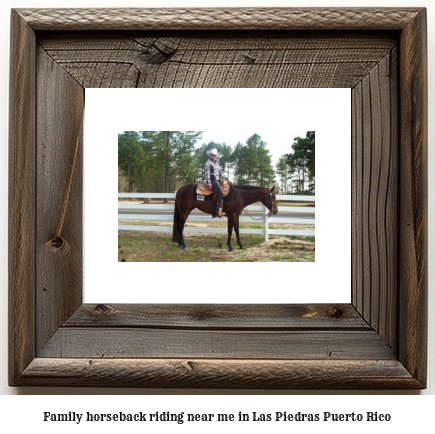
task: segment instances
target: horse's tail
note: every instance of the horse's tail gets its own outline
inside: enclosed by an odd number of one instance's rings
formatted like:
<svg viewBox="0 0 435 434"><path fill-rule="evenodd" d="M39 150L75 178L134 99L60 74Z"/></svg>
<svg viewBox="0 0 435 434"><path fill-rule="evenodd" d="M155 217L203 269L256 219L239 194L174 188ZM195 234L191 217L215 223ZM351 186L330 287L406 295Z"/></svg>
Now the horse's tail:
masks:
<svg viewBox="0 0 435 434"><path fill-rule="evenodd" d="M179 242L179 231L180 213L176 202L175 200L174 213L173 226L173 230L172 241L175 242Z"/></svg>

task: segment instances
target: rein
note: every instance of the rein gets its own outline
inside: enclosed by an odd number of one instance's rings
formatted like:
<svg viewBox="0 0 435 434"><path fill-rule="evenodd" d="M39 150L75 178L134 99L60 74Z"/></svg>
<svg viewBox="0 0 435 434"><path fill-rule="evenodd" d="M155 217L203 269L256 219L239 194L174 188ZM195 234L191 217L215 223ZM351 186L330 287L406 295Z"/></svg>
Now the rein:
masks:
<svg viewBox="0 0 435 434"><path fill-rule="evenodd" d="M250 218L257 221L264 220L268 218L272 215L272 211L268 211L270 212L261 217L254 217L250 215L249 214L246 209L240 202L240 199L237 192L235 187L233 186L232 185L234 195L239 206L243 208L244 213Z"/></svg>

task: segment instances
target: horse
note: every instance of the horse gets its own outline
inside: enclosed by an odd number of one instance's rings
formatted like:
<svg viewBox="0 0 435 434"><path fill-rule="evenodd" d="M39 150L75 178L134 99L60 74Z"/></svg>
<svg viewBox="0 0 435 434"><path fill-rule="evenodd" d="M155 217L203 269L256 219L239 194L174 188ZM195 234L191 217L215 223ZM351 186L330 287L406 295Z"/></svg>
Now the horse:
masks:
<svg viewBox="0 0 435 434"><path fill-rule="evenodd" d="M233 229L236 234L237 243L242 250L243 247L240 239L239 230L239 217L245 207L251 204L259 201L269 209L269 215L273 214L277 214L278 211L274 188L240 185L230 185L231 190L228 195L229 200L223 200L223 212L228 220L228 232L227 245L231 253L233 250L231 240ZM176 193L174 213L172 242L177 242L180 248L186 251L186 246L183 233L185 223L191 211L196 208L207 214L212 214L214 200L198 200L196 194L197 184L188 184L180 188Z"/></svg>

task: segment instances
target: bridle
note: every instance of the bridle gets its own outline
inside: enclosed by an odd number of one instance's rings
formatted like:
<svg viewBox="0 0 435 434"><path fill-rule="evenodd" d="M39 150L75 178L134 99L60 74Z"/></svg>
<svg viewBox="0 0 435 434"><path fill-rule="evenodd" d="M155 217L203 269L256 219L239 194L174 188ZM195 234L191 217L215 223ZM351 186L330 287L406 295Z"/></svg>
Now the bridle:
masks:
<svg viewBox="0 0 435 434"><path fill-rule="evenodd" d="M257 221L265 220L271 216L273 214L272 211L268 211L270 212L261 217L254 217L249 214L246 209L240 202L240 199L237 192L235 187L231 186L233 189L233 193L237 202L239 206L243 208L244 213L251 219ZM271 198L272 208L273 210L273 193L270 189L269 192Z"/></svg>

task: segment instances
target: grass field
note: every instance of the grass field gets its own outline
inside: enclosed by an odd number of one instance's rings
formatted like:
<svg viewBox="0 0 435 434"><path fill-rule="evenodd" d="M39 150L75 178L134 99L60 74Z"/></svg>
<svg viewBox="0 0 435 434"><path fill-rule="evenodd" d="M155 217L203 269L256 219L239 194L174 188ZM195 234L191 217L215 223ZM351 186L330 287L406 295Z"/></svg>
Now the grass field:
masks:
<svg viewBox="0 0 435 434"><path fill-rule="evenodd" d="M171 233L162 232L118 231L118 261L123 262L315 262L315 237L281 236L271 236L269 241L265 242L263 235L240 235L245 249L239 249L236 243L235 235L233 233L233 242L234 252L229 252L226 243L226 234L185 234L185 240L188 248L185 252L179 248L177 243L173 243L171 239Z"/></svg>

